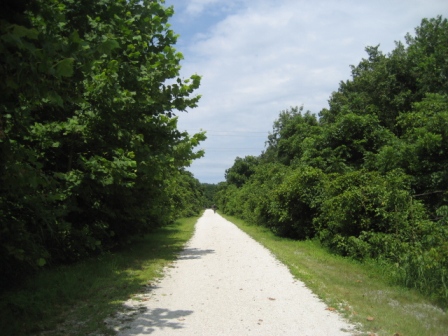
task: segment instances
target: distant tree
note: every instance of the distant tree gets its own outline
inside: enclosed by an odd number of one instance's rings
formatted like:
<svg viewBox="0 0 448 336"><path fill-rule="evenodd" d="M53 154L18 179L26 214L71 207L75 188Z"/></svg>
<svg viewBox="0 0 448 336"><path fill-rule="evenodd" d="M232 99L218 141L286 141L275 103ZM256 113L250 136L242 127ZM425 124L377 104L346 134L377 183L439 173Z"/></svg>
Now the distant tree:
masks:
<svg viewBox="0 0 448 336"><path fill-rule="evenodd" d="M210 207L217 202L216 201L215 196L218 189L218 185L216 184L202 183L201 185L204 195L204 202L205 202L204 206L209 207Z"/></svg>
<svg viewBox="0 0 448 336"><path fill-rule="evenodd" d="M240 188L244 183L246 183L250 176L255 173L255 168L259 162L259 158L252 156L247 156L243 158L236 157L234 165L230 168L225 171L225 176L227 183L232 184Z"/></svg>
<svg viewBox="0 0 448 336"><path fill-rule="evenodd" d="M284 164L290 165L294 159L298 158L303 154L301 145L305 138L315 135L319 132L319 125L317 117L309 111L303 113L303 106L301 107L292 107L288 110L281 111L278 118L274 123L273 129L272 133L268 136L268 147L265 152L266 154L271 152L275 161L279 161Z"/></svg>

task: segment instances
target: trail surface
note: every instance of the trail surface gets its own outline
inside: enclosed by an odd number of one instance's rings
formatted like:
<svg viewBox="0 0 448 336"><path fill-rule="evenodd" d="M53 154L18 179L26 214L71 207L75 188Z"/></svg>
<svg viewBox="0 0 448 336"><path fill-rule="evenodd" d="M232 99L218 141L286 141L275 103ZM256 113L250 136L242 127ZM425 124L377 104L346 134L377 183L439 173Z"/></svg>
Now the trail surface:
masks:
<svg viewBox="0 0 448 336"><path fill-rule="evenodd" d="M120 336L153 335L271 335L342 335L349 336L354 327L346 323L337 313L326 310L326 305L317 298L302 282L295 280L286 267L274 258L270 252L231 223L211 210L207 210L197 223L195 233L175 263L167 269L165 277L146 292L126 303L129 312L121 317L121 323L116 326Z"/></svg>

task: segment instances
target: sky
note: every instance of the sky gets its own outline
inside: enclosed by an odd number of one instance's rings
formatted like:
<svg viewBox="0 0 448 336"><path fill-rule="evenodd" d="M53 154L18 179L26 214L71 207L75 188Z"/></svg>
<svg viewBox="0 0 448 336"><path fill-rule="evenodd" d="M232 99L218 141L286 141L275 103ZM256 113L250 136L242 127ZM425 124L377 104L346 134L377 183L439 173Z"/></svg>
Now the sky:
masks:
<svg viewBox="0 0 448 336"><path fill-rule="evenodd" d="M202 130L206 131L207 139L198 147L205 150L205 156L197 160L188 168L200 182L214 184L225 180L225 170L232 166L236 157L259 156L265 148L265 143L274 123L281 111L298 106L317 114L324 108L328 108L328 100L333 92L338 90L339 83L351 78L350 65L356 65L366 56L365 47L380 45L380 49L385 55L394 49L396 41L406 42L404 38L407 33L413 34L423 18L432 18L438 15L448 17L448 0L272 0L166 0L165 5L174 7L175 14L169 22L175 33L180 35L175 48L184 55L180 77L185 79L194 74L201 75L201 86L195 93L202 96L197 108L178 113L178 129L194 134Z"/></svg>

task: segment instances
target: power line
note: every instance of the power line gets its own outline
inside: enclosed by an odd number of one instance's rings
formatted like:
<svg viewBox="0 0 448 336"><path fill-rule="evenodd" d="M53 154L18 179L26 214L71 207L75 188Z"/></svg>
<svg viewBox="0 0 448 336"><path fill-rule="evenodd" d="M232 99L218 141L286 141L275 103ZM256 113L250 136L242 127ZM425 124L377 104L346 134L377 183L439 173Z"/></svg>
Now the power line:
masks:
<svg viewBox="0 0 448 336"><path fill-rule="evenodd" d="M206 133L207 138L218 137L224 137L245 138L251 138L266 139L270 133L266 132L258 132L252 131L254 132L234 131L205 131ZM259 135L256 134L261 134Z"/></svg>
<svg viewBox="0 0 448 336"><path fill-rule="evenodd" d="M225 135L231 135L232 133L243 134L252 134L256 133L259 134L263 134L267 135L270 133L267 131L226 131L210 130L198 129L200 130L188 131L187 131L188 133L193 132L200 132L204 131L208 133L225 133Z"/></svg>
<svg viewBox="0 0 448 336"><path fill-rule="evenodd" d="M265 138L265 136L261 136L247 135L241 135L223 134L208 134L207 132L206 136L221 137L237 137L254 138Z"/></svg>

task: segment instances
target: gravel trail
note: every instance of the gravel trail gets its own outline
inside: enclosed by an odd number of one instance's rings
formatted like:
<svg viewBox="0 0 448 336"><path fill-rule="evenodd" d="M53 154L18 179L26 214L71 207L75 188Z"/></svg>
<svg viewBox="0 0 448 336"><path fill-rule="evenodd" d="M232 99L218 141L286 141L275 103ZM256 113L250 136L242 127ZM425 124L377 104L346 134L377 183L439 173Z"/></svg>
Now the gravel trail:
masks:
<svg viewBox="0 0 448 336"><path fill-rule="evenodd" d="M151 286L148 291L125 303L128 312L115 319L115 327L121 336L151 335L271 335L350 335L354 327L343 320L337 313L326 310L326 305L315 296L302 282L295 280L286 267L274 258L270 252L231 223L211 210L207 210L196 224L195 234L172 266L167 268L165 277L159 282Z"/></svg>

